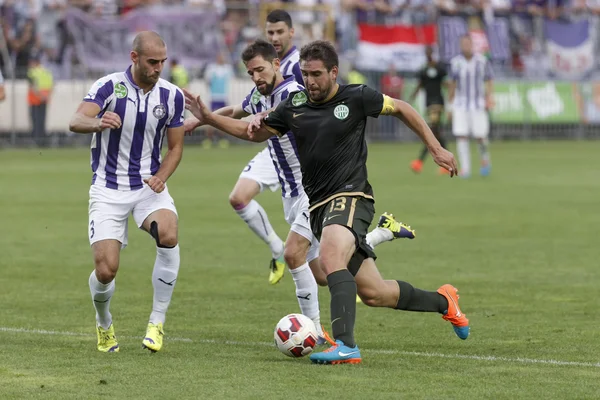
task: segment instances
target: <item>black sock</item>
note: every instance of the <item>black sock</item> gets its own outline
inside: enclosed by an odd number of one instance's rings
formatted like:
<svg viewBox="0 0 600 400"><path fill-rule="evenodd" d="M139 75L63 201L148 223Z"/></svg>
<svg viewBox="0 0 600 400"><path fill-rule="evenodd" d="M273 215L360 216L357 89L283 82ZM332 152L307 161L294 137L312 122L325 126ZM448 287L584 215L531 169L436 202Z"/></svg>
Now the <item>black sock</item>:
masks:
<svg viewBox="0 0 600 400"><path fill-rule="evenodd" d="M438 140L443 148L447 149L447 143L445 139L441 133L441 126L440 124L436 124L431 126L431 129L434 135Z"/></svg>
<svg viewBox="0 0 600 400"><path fill-rule="evenodd" d="M420 160L423 161L424 161L428 153L428 149L427 146L423 146L421 153L419 157Z"/></svg>
<svg viewBox="0 0 600 400"><path fill-rule="evenodd" d="M330 310L331 316L331 326L334 339L341 340L346 346L353 347L356 345L354 339L354 328L356 313L356 304L357 286L354 277L346 268L335 272L327 276L328 284L331 296Z"/></svg>
<svg viewBox="0 0 600 400"><path fill-rule="evenodd" d="M447 143L445 138L441 136L438 136L438 140L443 148L446 149L447 149Z"/></svg>
<svg viewBox="0 0 600 400"><path fill-rule="evenodd" d="M397 281L400 289L400 294L396 309L400 310L413 311L445 313L448 309L448 302L445 297L436 292L425 291L420 289L415 288L409 283L402 281Z"/></svg>

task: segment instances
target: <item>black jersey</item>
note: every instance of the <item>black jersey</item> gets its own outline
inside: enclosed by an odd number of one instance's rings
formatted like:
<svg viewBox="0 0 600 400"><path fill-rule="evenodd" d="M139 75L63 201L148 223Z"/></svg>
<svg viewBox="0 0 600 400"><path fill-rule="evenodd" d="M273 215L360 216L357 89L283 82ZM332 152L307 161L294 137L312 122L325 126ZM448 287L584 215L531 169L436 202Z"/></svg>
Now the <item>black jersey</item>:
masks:
<svg viewBox="0 0 600 400"><path fill-rule="evenodd" d="M288 98L280 103L264 120L268 128L279 135L291 131L295 137L302 173L302 182L310 201L311 210L337 196L362 196L373 200L373 192L367 177L367 147L365 139L366 120L368 116L377 117L382 113L384 105L384 95L364 85L339 85L337 92L329 99L321 103L312 103L309 99L306 90L291 93Z"/></svg>
<svg viewBox="0 0 600 400"><path fill-rule="evenodd" d="M444 105L444 99L442 93L442 85L444 78L448 75L445 69L441 64L437 63L432 66L427 65L420 70L418 75L422 86L424 88L426 95L426 106L435 105Z"/></svg>

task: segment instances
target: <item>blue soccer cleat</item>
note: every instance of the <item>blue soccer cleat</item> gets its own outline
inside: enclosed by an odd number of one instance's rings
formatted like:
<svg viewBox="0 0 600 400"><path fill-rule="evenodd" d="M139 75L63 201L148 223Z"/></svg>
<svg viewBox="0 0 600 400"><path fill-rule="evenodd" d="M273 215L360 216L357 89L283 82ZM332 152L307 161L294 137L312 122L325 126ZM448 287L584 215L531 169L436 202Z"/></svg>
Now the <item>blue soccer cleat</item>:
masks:
<svg viewBox="0 0 600 400"><path fill-rule="evenodd" d="M480 168L480 175L484 177L486 177L490 175L491 171L491 165L489 164L485 164L487 165L482 165Z"/></svg>
<svg viewBox="0 0 600 400"><path fill-rule="evenodd" d="M330 348L322 352L316 353L312 353L309 357L312 362L318 364L329 364L333 365L342 364L356 364L361 363L362 360L358 346L352 347L347 347L342 341L338 340L334 342Z"/></svg>

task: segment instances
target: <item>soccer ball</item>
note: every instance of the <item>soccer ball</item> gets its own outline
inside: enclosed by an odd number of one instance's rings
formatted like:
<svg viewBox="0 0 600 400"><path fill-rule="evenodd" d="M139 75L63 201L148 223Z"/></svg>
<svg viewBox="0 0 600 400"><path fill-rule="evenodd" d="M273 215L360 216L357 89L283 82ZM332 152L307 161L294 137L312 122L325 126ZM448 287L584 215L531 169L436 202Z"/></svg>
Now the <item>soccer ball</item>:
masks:
<svg viewBox="0 0 600 400"><path fill-rule="evenodd" d="M317 328L312 320L306 316L301 314L289 314L282 318L278 323L274 332L274 337L276 345L281 352L287 356L296 358L305 356L311 353L316 345L318 338Z"/></svg>

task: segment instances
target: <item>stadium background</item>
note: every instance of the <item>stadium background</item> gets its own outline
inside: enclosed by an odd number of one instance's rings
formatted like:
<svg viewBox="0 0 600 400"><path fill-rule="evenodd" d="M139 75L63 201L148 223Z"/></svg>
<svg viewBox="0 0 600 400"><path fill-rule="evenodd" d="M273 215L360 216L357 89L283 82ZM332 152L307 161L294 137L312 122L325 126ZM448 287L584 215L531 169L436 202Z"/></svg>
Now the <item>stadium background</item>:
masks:
<svg viewBox="0 0 600 400"><path fill-rule="evenodd" d="M33 145L27 101L27 78L29 58L38 56L54 76L55 83L48 109L46 127L50 146L86 145L89 138L68 134L68 121L71 114L94 80L105 74L127 68L131 38L140 29L156 29L166 38L170 58L177 58L190 74L190 88L211 100L203 74L220 54L235 67L236 77L229 85L229 103L239 102L252 86L238 58L246 43L263 34L264 19L269 10L279 7L289 10L294 20L296 32L295 44L299 46L313 38L326 38L336 43L341 55L341 79L346 82L351 69L360 72L368 84L385 92L381 79L393 69L402 80L400 93L391 93L407 99L415 84L415 70L423 64L424 45L433 45L440 60L446 63L459 52L458 37L467 32L473 37L476 50L492 60L495 77L494 94L496 105L491 114L493 139L599 138L600 128L600 82L598 75L598 41L600 5L592 0L387 0L302 0L282 2L257 1L158 0L38 0L24 1L4 0L1 5L2 35L0 42L7 98L0 106L0 142L2 146ZM369 137L374 140L411 140L415 137L393 121L370 121ZM424 99L420 95L414 105L422 112ZM162 77L169 78L168 65ZM195 142L202 136L186 139Z"/></svg>
<svg viewBox="0 0 600 400"><path fill-rule="evenodd" d="M356 1L350 9L335 1L299 1L282 3L207 0L156 2L128 1L0 0L2 19L1 58L7 96L0 109L0 399L264 399L329 398L360 399L597 399L599 358L598 255L600 144L599 138L600 104L597 40L599 3L493 0L489 3L445 0ZM152 301L151 270L157 250L152 239L129 223L129 246L122 253L116 293L110 304L122 352L113 356L96 351L93 308L87 283L93 263L88 241L89 135L69 135L68 120L96 77L127 67L132 37L138 29L158 29L168 42L170 57L178 57L192 75L191 89L211 98L203 79L207 67L222 51L237 71L229 89L229 101L240 101L252 84L236 61L245 43L263 34L263 20L270 6L290 8L298 33L297 46L309 39L305 29L335 41L342 54L342 77L346 79L353 63L371 86L378 87L392 60L404 80L402 97L406 99L414 83L414 69L422 60L422 43L436 44L444 61L457 53L457 37L469 30L478 48L491 58L496 78L491 152L493 167L491 176L452 180L440 175L429 157L420 176L408 168L421 149L411 134L388 118L370 121L369 138L382 142L369 145L369 180L375 189L377 213L389 211L418 230L416 240L388 242L377 247L378 267L384 277L404 280L429 291L449 282L460 290L460 303L472 326L470 338L462 342L439 316L357 307L356 335L363 358L363 365L320 368L307 360L284 357L273 346L273 327L282 316L299 310L290 273L276 286L267 283L270 252L244 225L228 203L228 196L242 168L264 145L238 145L223 149L186 146L182 163L169 181L169 190L178 205L182 267L167 319L164 350L150 357L140 347ZM48 112L46 148L39 148L31 136L27 98L27 61L37 54L54 76L54 89ZM257 197L281 238L288 232L278 193L264 193ZM321 321L329 327L329 291L319 289ZM202 141L203 133L186 138L187 142ZM471 145L475 164L477 149Z"/></svg>

